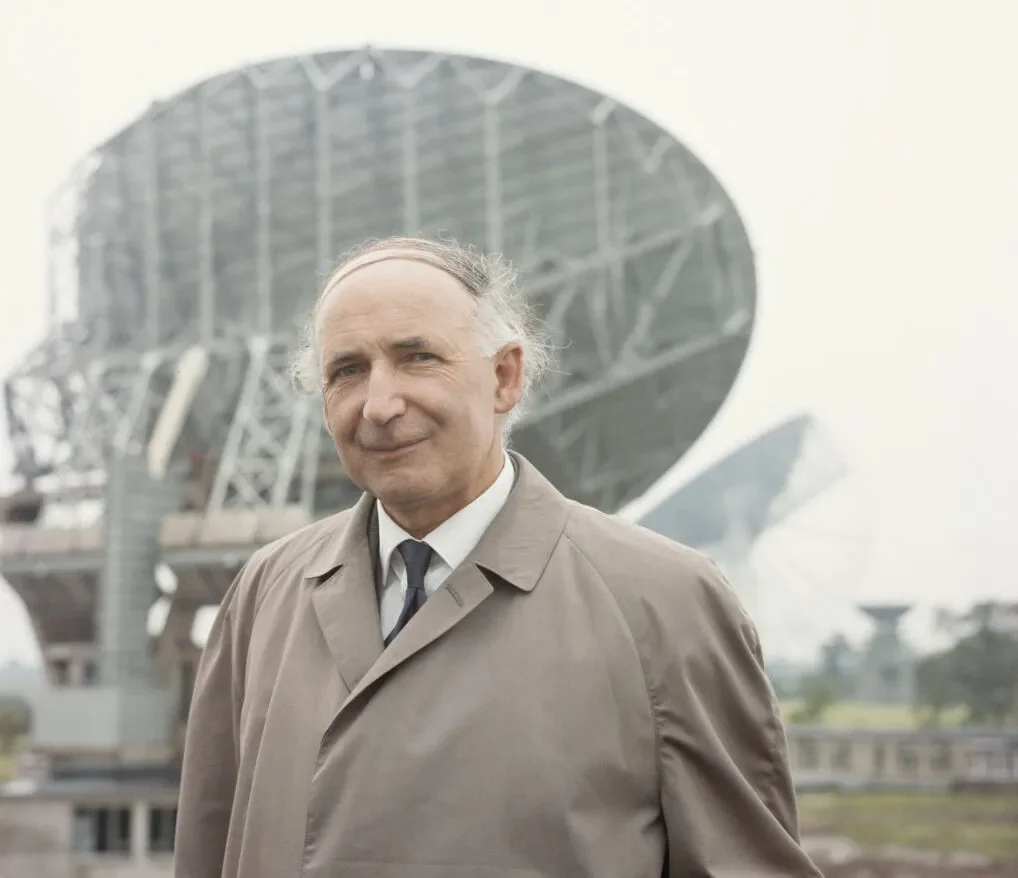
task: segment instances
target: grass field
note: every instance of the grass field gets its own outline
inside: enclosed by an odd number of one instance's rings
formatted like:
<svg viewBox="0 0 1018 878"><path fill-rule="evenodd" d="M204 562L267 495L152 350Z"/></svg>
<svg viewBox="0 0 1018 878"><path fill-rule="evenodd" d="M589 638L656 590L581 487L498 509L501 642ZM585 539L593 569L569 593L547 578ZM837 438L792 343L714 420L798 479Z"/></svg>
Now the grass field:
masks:
<svg viewBox="0 0 1018 878"><path fill-rule="evenodd" d="M1018 796L938 793L879 793L835 794L808 793L799 795L800 819L803 834L837 835L850 838L869 851L893 845L944 852L978 853L1001 861L1018 863Z"/></svg>
<svg viewBox="0 0 1018 878"><path fill-rule="evenodd" d="M917 728L920 724L920 715L906 705L885 705L845 701L833 704L825 713L819 724L824 726L856 728L877 728L898 729ZM965 720L965 710L960 708L945 712L941 719L941 725L947 727L960 725ZM790 722L799 704L794 701L781 702L782 712L786 723Z"/></svg>

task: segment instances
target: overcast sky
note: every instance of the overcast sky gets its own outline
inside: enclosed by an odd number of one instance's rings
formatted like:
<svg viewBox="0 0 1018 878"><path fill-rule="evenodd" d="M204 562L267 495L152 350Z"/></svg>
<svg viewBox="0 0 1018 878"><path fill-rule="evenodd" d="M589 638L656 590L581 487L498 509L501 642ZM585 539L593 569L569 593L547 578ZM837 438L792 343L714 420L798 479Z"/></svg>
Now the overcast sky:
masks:
<svg viewBox="0 0 1018 878"><path fill-rule="evenodd" d="M0 373L7 373L43 331L45 200L78 159L157 100L231 67L275 56L364 45L437 49L488 56L545 70L607 93L654 119L693 150L726 186L747 224L758 258L760 302L756 335L745 370L721 415L671 478L677 480L789 414L808 409L821 418L853 464L853 485L867 497L863 518L848 527L871 532L858 574L810 595L769 585L759 597L766 607L798 605L802 619L823 605L835 615L787 631L800 653L823 631L850 620L853 601L872 599L962 605L979 596L1018 596L1014 546L1018 519L1018 350L1018 114L1013 93L1018 77L1018 4L1012 0L767 0L611 0L523 0L498 5L459 0L334 3L301 0L257 5L226 0L183 0L168 5L137 0L2 0L0 18ZM0 590L0 660L35 653L19 601Z"/></svg>

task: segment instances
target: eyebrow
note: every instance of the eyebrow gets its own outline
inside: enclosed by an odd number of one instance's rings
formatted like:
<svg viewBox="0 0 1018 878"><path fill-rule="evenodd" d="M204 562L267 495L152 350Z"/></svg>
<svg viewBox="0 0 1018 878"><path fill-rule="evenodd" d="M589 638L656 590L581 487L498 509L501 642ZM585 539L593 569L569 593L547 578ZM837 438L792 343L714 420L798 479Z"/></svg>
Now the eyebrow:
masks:
<svg viewBox="0 0 1018 878"><path fill-rule="evenodd" d="M409 337L403 339L399 339L389 344L388 349L395 352L417 351L430 347L430 342L423 337ZM342 351L328 359L326 372L329 372L344 365L363 359L363 354L357 351Z"/></svg>
<svg viewBox="0 0 1018 878"><path fill-rule="evenodd" d="M398 351L419 350L430 346L430 342L426 339L422 337L409 337L411 338L401 339L394 342L390 345L390 349Z"/></svg>

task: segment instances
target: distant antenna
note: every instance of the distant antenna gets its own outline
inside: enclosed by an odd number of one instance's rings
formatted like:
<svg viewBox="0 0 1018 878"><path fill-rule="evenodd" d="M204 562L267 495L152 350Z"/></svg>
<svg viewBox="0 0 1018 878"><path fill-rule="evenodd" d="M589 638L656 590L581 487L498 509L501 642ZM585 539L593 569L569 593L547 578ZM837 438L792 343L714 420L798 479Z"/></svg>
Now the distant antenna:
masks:
<svg viewBox="0 0 1018 878"><path fill-rule="evenodd" d="M863 654L860 666L857 697L863 701L876 703L911 704L914 692L914 660L911 652L900 636L899 627L901 619L913 608L911 604L862 604L858 608L875 622L875 630Z"/></svg>
<svg viewBox="0 0 1018 878"><path fill-rule="evenodd" d="M901 619L914 607L910 604L888 605L867 604L858 606L859 610L870 617L876 624L878 632L896 632Z"/></svg>

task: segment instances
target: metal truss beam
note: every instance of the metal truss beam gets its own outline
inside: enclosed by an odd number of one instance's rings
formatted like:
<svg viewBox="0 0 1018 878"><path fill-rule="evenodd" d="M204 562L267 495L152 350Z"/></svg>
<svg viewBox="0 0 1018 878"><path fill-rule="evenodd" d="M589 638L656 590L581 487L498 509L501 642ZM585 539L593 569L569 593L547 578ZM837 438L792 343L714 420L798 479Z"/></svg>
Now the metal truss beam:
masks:
<svg viewBox="0 0 1018 878"><path fill-rule="evenodd" d="M160 391L153 379L165 362L160 354L153 352L133 361L97 360L82 370L47 375L38 369L12 375L4 385L4 402L19 473L30 481L44 475L66 476L104 470L115 443L124 449L142 447L160 402Z"/></svg>
<svg viewBox="0 0 1018 878"><path fill-rule="evenodd" d="M634 481L615 466L620 444L600 397L700 353L725 345L725 357L711 359L710 400L723 398L741 353L752 309L751 255L733 207L710 174L672 138L625 107L531 70L437 53L383 52L367 49L257 64L212 79L154 107L83 162L51 210L51 337L8 385L5 400L20 471L31 477L51 469L102 468L111 443L122 450L146 441L166 379L161 365L139 369L144 351L159 351L167 363L194 343L208 350L211 372L180 430L180 448L204 475L212 509L301 504L310 509L328 475L318 469L323 438L315 401L295 397L286 378L286 350L318 284L340 251L364 237L394 233L452 235L504 252L524 270L527 290L561 349L561 363L524 422L560 455L572 489L624 495ZM664 389L647 409L657 425L672 418ZM656 450L636 437L632 451L657 465ZM699 392L686 386L685 401Z"/></svg>
<svg viewBox="0 0 1018 878"><path fill-rule="evenodd" d="M697 339L637 365L623 364L598 380L559 395L532 409L521 420L521 425L536 423L545 418L574 409L603 395L687 359L716 348L729 339L741 335L746 328L745 324L735 324L714 335Z"/></svg>
<svg viewBox="0 0 1018 878"><path fill-rule="evenodd" d="M286 373L287 345L261 336L250 339L248 368L208 504L210 510L239 507L282 506L289 502L300 458L310 445L307 435L312 405L311 399L294 394Z"/></svg>

